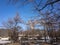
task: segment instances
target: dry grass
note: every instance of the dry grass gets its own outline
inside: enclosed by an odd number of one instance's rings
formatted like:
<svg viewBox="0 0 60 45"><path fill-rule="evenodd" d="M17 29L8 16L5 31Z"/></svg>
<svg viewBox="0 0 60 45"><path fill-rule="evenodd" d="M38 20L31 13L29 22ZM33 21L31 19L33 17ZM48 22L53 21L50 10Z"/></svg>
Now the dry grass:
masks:
<svg viewBox="0 0 60 45"><path fill-rule="evenodd" d="M43 45L50 45L52 44L45 43L40 44Z"/></svg>
<svg viewBox="0 0 60 45"><path fill-rule="evenodd" d="M19 43L10 43L12 44L7 44L10 45L22 45ZM50 45L52 44L45 43L40 44L43 45ZM30 43L29 45L36 45L31 43Z"/></svg>
<svg viewBox="0 0 60 45"><path fill-rule="evenodd" d="M7 44L10 45L20 45L20 43L10 43L12 44Z"/></svg>

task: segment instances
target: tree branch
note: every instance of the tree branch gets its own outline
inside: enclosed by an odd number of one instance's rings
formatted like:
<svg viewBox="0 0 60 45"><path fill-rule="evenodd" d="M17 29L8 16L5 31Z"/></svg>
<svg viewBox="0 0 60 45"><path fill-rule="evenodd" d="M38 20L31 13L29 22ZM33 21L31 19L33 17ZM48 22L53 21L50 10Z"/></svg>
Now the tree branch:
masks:
<svg viewBox="0 0 60 45"><path fill-rule="evenodd" d="M42 10L49 5L53 5L55 3L59 2L60 0L58 0L51 2L47 3L40 9L37 11L41 11ZM37 9L37 8L36 7L36 9Z"/></svg>

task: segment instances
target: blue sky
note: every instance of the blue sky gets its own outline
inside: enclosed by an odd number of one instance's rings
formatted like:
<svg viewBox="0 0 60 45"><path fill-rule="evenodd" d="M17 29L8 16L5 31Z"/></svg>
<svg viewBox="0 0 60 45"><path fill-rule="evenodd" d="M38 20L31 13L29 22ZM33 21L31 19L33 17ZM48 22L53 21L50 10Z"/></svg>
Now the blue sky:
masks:
<svg viewBox="0 0 60 45"><path fill-rule="evenodd" d="M7 0L0 0L0 26L2 26L2 22L9 20L7 19L9 18L13 18L16 14L16 12L18 12L22 19L25 21L29 20L30 17L37 15L36 13L35 13L31 10L32 8L31 4L24 6L19 7L19 8L15 6L7 4L6 1Z"/></svg>
<svg viewBox="0 0 60 45"><path fill-rule="evenodd" d="M32 4L28 4L24 6L20 6L20 7L19 6L14 6L14 5L8 4L6 0L0 0L0 26L2 26L2 22L7 21L8 20L8 18L13 18L16 14L18 12L21 18L25 21L26 21L32 18L30 18L38 15L36 12L33 11L33 7L32 7ZM45 8L43 12L46 12L46 10L50 8L49 6L47 8ZM59 5L54 5L56 9L56 7L58 8L59 7ZM43 4L45 2L45 0L43 0ZM37 2L40 1L38 0ZM24 26L23 28L25 28ZM57 6L58 6L58 7ZM18 8L19 7L19 8ZM23 26L23 25L22 25Z"/></svg>
<svg viewBox="0 0 60 45"><path fill-rule="evenodd" d="M17 11L19 13L20 17L26 22L28 20L31 19L31 17L33 17L37 15L37 13L34 12L34 13L32 9L34 8L32 6L31 4L25 6L20 6L20 7L19 6L14 6L15 5L9 4L7 2L6 0L0 0L0 28L2 28L3 27L3 23L8 20L8 18L13 18L16 15ZM23 29L26 29L26 25L21 25L23 27ZM19 7L19 8L18 7ZM2 26L2 27L1 26Z"/></svg>

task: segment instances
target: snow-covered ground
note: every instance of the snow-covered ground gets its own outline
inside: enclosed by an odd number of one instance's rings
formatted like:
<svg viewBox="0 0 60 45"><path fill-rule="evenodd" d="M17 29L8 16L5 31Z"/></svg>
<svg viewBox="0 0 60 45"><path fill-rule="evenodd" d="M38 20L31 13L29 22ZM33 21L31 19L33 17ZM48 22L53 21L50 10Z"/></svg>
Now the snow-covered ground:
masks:
<svg viewBox="0 0 60 45"><path fill-rule="evenodd" d="M9 39L9 37L5 37L7 38L0 38L0 40L2 40L5 41L3 40L8 41Z"/></svg>
<svg viewBox="0 0 60 45"><path fill-rule="evenodd" d="M0 40L0 44L7 44L12 42L10 41L4 41Z"/></svg>
<svg viewBox="0 0 60 45"><path fill-rule="evenodd" d="M2 45L7 44L12 42L10 40L9 42L9 37L5 37L7 38L0 38L0 44L4 44Z"/></svg>

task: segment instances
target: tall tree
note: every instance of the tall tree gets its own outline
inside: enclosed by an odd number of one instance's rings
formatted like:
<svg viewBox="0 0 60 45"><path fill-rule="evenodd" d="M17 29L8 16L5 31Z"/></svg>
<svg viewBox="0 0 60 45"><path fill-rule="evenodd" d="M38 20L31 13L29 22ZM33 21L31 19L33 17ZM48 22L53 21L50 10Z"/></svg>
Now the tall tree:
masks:
<svg viewBox="0 0 60 45"><path fill-rule="evenodd" d="M18 42L19 41L18 38L19 31L21 28L22 27L18 24L21 24L23 22L18 13L17 13L15 17L13 19L9 19L6 23L2 24L6 27L5 28L9 29L8 36L9 34L10 39L14 42Z"/></svg>

